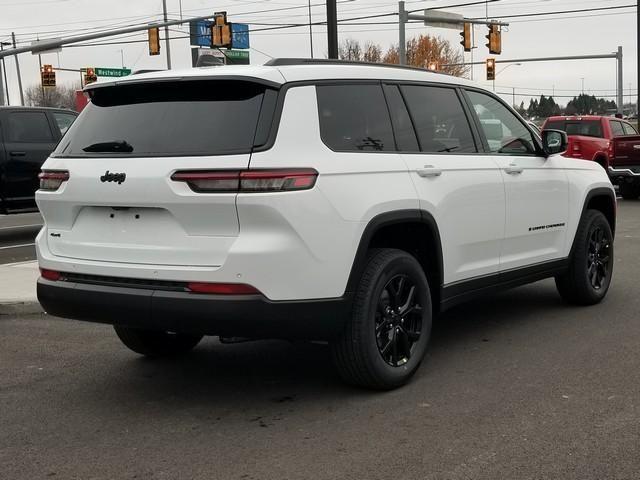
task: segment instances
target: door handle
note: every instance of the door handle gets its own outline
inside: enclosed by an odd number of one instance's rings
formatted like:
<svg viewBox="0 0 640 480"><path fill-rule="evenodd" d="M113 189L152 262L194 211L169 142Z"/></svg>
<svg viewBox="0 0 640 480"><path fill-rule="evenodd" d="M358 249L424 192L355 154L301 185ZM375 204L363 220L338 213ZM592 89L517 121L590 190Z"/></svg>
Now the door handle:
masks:
<svg viewBox="0 0 640 480"><path fill-rule="evenodd" d="M433 166L434 165L425 165L422 169L418 169L417 172L419 176L424 178L431 177L437 177L441 175L442 174L442 170Z"/></svg>
<svg viewBox="0 0 640 480"><path fill-rule="evenodd" d="M8 154L13 157L21 157L26 156L26 152L22 151L12 151Z"/></svg>
<svg viewBox="0 0 640 480"><path fill-rule="evenodd" d="M508 166L504 168L505 172L512 175L519 174L521 174L524 170L524 168L513 163Z"/></svg>

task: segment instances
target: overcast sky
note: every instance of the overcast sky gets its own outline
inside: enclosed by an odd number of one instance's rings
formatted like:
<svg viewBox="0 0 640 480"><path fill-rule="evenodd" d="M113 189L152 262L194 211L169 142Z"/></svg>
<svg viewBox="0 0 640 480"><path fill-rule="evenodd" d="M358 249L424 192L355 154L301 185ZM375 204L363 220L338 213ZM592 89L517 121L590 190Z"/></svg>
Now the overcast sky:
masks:
<svg viewBox="0 0 640 480"><path fill-rule="evenodd" d="M619 45L623 47L625 102L636 96L636 8L625 8L602 12L586 12L544 17L508 19L511 24L503 34L503 59L613 53ZM161 18L163 0L0 0L0 40L8 41L13 30L21 46L35 39L75 35L96 30L145 22ZM500 72L504 66L498 65L497 91L512 92L515 86L517 103L528 98L520 95L552 94L554 87L558 103L565 104L568 100L560 95L572 96L581 93L583 79L585 91L597 95L615 95L616 68L614 59L522 64ZM181 6L184 18L227 10L230 21L269 24L308 22L307 1L301 0L167 0L170 18L179 18ZM161 56L149 57L147 43L76 47L66 47L60 54L43 54L43 62L66 68L95 67L121 67L124 56L124 66L134 69L166 68L164 41ZM310 43L308 27L256 32L251 34L251 63L260 64L272 57L310 56ZM488 4L488 17L539 12L573 10L636 4L630 0L503 0ZM384 17L377 20L361 20L367 22L382 22L377 25L339 25L339 39L351 38L378 43L385 49L398 39L397 25L385 23L395 21L398 17ZM386 0L338 0L338 19L397 12L397 2ZM23 54L19 56L24 87L39 83L38 56ZM171 44L173 68L183 68L191 66L189 39L174 39ZM420 25L408 25L407 38L422 33L437 34L457 44L460 39L458 30L437 29ZM468 3L472 0L407 0L407 10ZM476 46L474 61L483 60L489 55L485 45L486 27L476 25ZM326 55L326 30L324 26L314 26L314 54L322 58ZM9 76L9 91L12 105L19 102L13 57L5 60ZM485 5L446 9L473 18L486 16ZM312 0L312 21L322 21L326 18L322 0ZM79 73L58 72L58 83L70 83L79 81ZM477 66L474 78L484 85L484 67ZM128 35L119 41L146 39L146 33ZM302 7L278 12L255 12L289 7ZM185 35L177 26L170 34L178 38ZM99 42L114 42L118 39L106 39ZM511 102L511 94L504 98ZM250 28L266 28L256 25Z"/></svg>

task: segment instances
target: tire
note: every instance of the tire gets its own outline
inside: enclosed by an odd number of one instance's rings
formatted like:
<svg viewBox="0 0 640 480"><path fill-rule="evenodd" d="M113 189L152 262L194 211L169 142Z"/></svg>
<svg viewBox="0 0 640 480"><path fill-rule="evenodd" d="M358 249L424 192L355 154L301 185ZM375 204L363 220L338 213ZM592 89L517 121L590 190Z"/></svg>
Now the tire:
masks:
<svg viewBox="0 0 640 480"><path fill-rule="evenodd" d="M369 253L366 265L355 294L352 313L341 335L331 343L332 358L341 377L348 383L367 388L385 390L396 388L406 383L418 368L425 355L431 331L432 317L432 305L428 282L422 267L413 256L403 251L394 249L375 249ZM404 307L404 315L400 310Z"/></svg>
<svg viewBox="0 0 640 480"><path fill-rule="evenodd" d="M628 200L634 200L640 197L640 185L633 183L621 183L619 187L619 192L623 199Z"/></svg>
<svg viewBox="0 0 640 480"><path fill-rule="evenodd" d="M587 210L578 227L567 272L555 278L557 289L563 299L569 303L579 305L591 305L599 303L606 295L611 282L614 262L614 254L613 235L608 221L600 211L592 210Z"/></svg>
<svg viewBox="0 0 640 480"><path fill-rule="evenodd" d="M183 354L193 349L203 337L204 335L172 333L161 331L137 329L123 326L114 325L115 332L124 345L136 353L150 357L156 357L173 356Z"/></svg>

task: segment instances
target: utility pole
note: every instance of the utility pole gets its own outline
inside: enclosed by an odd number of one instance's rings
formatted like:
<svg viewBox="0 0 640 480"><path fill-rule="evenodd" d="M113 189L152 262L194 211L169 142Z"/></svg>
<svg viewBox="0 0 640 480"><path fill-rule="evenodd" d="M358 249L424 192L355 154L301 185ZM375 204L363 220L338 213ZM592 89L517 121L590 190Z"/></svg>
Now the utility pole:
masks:
<svg viewBox="0 0 640 480"><path fill-rule="evenodd" d="M18 54L14 55L16 66L16 70L17 76L20 95L21 106L24 106L24 96L21 76L18 55L16 55ZM16 43L15 34L16 33L12 32L12 38L13 48L16 49Z"/></svg>
<svg viewBox="0 0 640 480"><path fill-rule="evenodd" d="M169 29L167 24L164 28L165 32L166 52L167 65L167 69L171 71L171 61L170 46ZM167 11L166 0L163 0L163 17L165 24L168 22Z"/></svg>
<svg viewBox="0 0 640 480"><path fill-rule="evenodd" d="M584 95L584 87L585 77L581 77L582 85L581 94Z"/></svg>
<svg viewBox="0 0 640 480"><path fill-rule="evenodd" d="M637 15L637 98L636 113L640 113L640 0L638 0L637 11L636 9Z"/></svg>
<svg viewBox="0 0 640 480"><path fill-rule="evenodd" d="M338 59L338 43L337 20L337 9L336 0L326 0L327 31L328 39L328 55L329 59Z"/></svg>

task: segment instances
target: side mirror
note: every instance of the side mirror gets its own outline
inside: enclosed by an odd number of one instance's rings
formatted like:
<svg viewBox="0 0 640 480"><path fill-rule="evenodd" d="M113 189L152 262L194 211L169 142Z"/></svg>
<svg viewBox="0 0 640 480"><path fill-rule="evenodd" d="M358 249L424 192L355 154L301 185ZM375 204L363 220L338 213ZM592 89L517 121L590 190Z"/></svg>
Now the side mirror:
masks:
<svg viewBox="0 0 640 480"><path fill-rule="evenodd" d="M545 130L541 133L544 152L548 156L565 152L567 150L568 142L568 137L565 131L557 130Z"/></svg>

